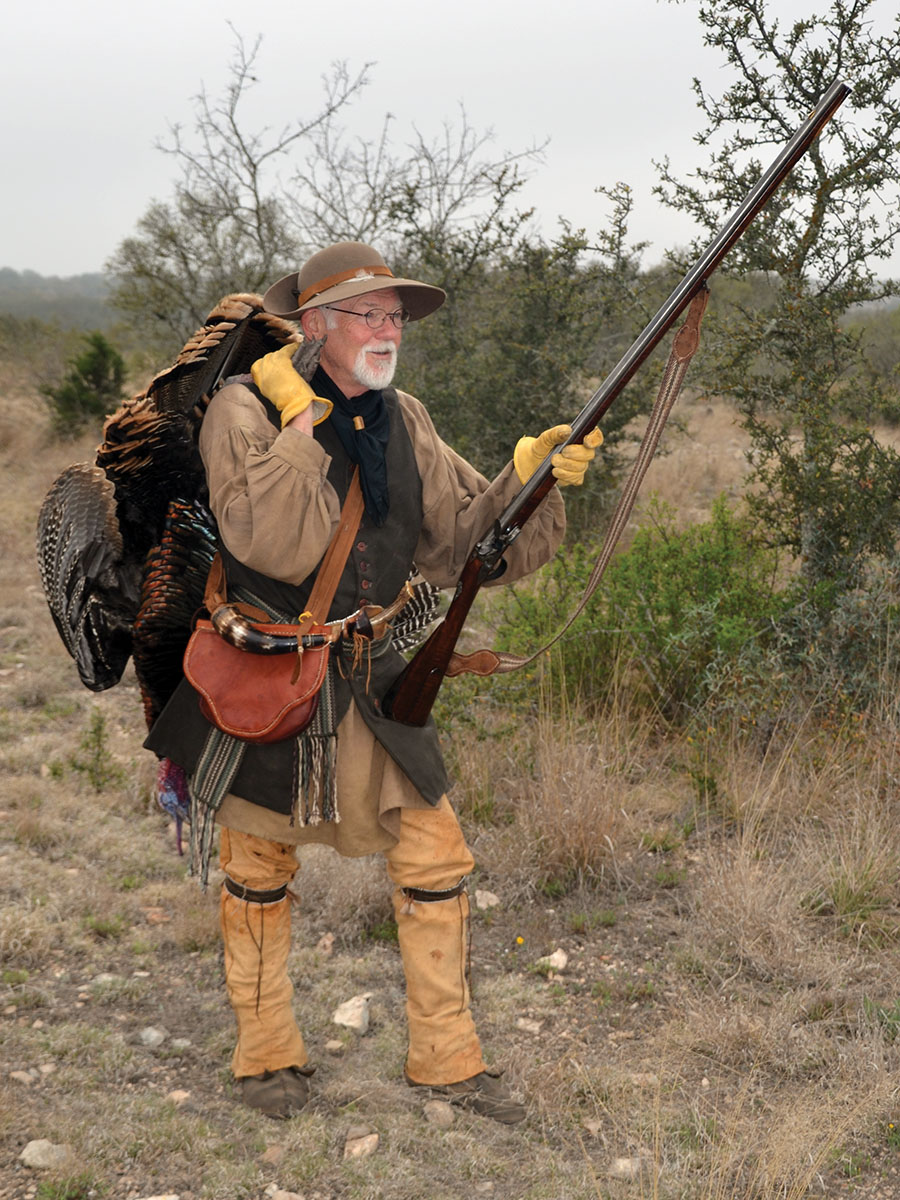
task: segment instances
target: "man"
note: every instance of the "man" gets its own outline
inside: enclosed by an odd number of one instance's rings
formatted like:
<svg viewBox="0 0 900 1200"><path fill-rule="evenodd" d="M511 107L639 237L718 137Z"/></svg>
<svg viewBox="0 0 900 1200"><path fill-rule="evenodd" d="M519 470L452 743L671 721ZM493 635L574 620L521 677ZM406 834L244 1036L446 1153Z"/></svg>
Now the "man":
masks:
<svg viewBox="0 0 900 1200"><path fill-rule="evenodd" d="M379 702L405 663L384 637L360 665L339 644L332 720L327 715L298 739L263 746L230 740L207 724L188 685L182 684L156 723L146 744L187 769L196 806L192 836L210 846L212 817L220 827L220 862L225 875L221 904L227 988L239 1029L232 1067L244 1101L275 1119L293 1116L308 1100L312 1070L292 1009L287 964L290 942L290 884L297 869L296 845L325 842L346 856L382 852L395 887L394 908L407 987L408 1047L406 1081L504 1123L518 1122L526 1112L485 1064L470 1009L466 966L468 906L465 883L474 864L446 795L448 784L433 721L418 729L394 723L382 714ZM356 466L366 506L327 618L346 616L365 602L385 606L397 596L413 564L426 579L442 588L454 585L472 547L544 457L569 435L566 425L518 442L513 462L491 484L440 440L422 404L391 386L404 326L435 311L446 298L438 287L393 276L377 250L351 241L323 249L265 293L265 310L300 322L305 339L326 339L310 385L294 371L290 346L254 362L251 376L230 382L214 396L201 427L200 442L229 594L260 606L275 619L295 620L305 610L319 564L334 532ZM507 553L504 580L518 579L551 558L565 533L564 506L555 488ZM569 447L553 457L559 483L581 483L599 436L590 445ZM332 796L327 783L332 763L335 785Z"/></svg>

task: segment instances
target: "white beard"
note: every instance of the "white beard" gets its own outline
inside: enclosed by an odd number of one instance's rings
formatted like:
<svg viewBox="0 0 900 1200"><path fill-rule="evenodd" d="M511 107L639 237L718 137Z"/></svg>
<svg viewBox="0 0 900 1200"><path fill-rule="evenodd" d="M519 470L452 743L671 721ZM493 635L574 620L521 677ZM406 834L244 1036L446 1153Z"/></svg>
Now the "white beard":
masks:
<svg viewBox="0 0 900 1200"><path fill-rule="evenodd" d="M397 347L393 341L371 341L361 348L354 363L353 374L355 379L367 388L374 390L379 390L389 386L393 378L397 362ZM368 353L372 351L390 351L390 358L373 361L368 358Z"/></svg>

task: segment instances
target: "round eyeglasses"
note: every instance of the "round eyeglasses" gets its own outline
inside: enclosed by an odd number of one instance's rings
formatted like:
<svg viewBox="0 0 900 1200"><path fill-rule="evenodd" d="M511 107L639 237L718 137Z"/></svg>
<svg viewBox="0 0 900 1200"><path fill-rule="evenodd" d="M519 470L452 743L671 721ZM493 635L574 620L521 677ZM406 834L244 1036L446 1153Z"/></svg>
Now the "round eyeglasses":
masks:
<svg viewBox="0 0 900 1200"><path fill-rule="evenodd" d="M404 308L398 308L392 312L388 312L382 308L377 307L361 312L339 308L333 305L325 305L329 309L364 319L369 328L374 330L380 328L385 320L389 320L395 328L399 329L405 326L410 320L410 313Z"/></svg>

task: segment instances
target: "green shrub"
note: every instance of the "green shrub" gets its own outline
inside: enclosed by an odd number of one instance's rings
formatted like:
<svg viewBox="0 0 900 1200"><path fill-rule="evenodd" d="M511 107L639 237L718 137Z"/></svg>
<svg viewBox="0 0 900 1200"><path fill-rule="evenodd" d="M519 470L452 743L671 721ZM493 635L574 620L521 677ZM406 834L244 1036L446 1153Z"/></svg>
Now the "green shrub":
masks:
<svg viewBox="0 0 900 1200"><path fill-rule="evenodd" d="M99 915L87 914L84 919L84 927L96 937L101 940L119 938L125 933L127 925L126 918L120 914Z"/></svg>
<svg viewBox="0 0 900 1200"><path fill-rule="evenodd" d="M85 336L83 349L69 363L69 368L60 383L55 386L46 386L41 389L50 406L54 431L61 437L74 437L93 421L99 421L118 407L122 401L125 372L125 362L119 353L101 333L94 332Z"/></svg>
<svg viewBox="0 0 900 1200"><path fill-rule="evenodd" d="M82 738L79 747L81 753L71 758L71 767L86 776L95 792L103 792L109 785L120 783L123 778L123 771L112 759L109 747L106 719L100 708L92 708L89 725Z"/></svg>
<svg viewBox="0 0 900 1200"><path fill-rule="evenodd" d="M578 706L590 715L610 710L658 713L697 736L704 747L728 730L753 737L764 747L810 722L824 734L861 745L870 721L900 727L900 639L900 555L867 561L854 588L839 587L780 572L778 558L747 515L733 511L720 497L707 521L678 529L673 509L654 501L631 546L614 559L586 610L552 650L524 669L486 680L454 679L441 691L436 712L468 752L476 740L491 739L503 744L523 715ZM528 582L493 592L479 623L496 625L495 647L520 654L532 653L559 632L584 591L596 558L596 549L576 542ZM702 808L718 804L716 775L704 753L690 773Z"/></svg>
<svg viewBox="0 0 900 1200"><path fill-rule="evenodd" d="M745 644L730 660L720 659L709 672L706 718L712 726L728 717L734 723L761 730L768 740L778 726L786 735L810 718L823 732L860 745L867 737L866 718L892 728L900 724L900 643L897 632L900 609L900 558L867 561L861 574L859 586L851 590L824 588L796 578L781 594L782 610L763 637Z"/></svg>
<svg viewBox="0 0 900 1200"><path fill-rule="evenodd" d="M678 530L672 508L654 500L649 511L650 523L638 531L630 547L614 559L590 605L549 657L552 685L588 707L597 707L625 685L640 703L654 707L670 719L681 720L704 705L720 660L732 660L744 647L771 631L786 601L776 587L776 558L754 536L749 522L731 510L724 498L718 499L708 521ZM585 587L596 553L578 544L548 567L536 588L509 590L498 640L502 648L519 652L537 647L557 630Z"/></svg>

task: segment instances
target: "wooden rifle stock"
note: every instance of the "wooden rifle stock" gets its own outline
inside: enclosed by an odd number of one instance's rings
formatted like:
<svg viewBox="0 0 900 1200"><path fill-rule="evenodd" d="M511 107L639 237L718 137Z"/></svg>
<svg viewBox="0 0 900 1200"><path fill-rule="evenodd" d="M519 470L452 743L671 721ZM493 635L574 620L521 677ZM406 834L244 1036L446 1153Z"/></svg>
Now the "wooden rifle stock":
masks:
<svg viewBox="0 0 900 1200"><path fill-rule="evenodd" d="M830 86L806 121L802 124L710 244L574 420L571 435L561 447L582 442L693 299L805 153L852 89L838 80ZM473 550L462 572L446 616L402 672L384 698L383 711L398 722L419 727L426 723L460 634L479 588L496 571L503 554L555 483L549 454Z"/></svg>

